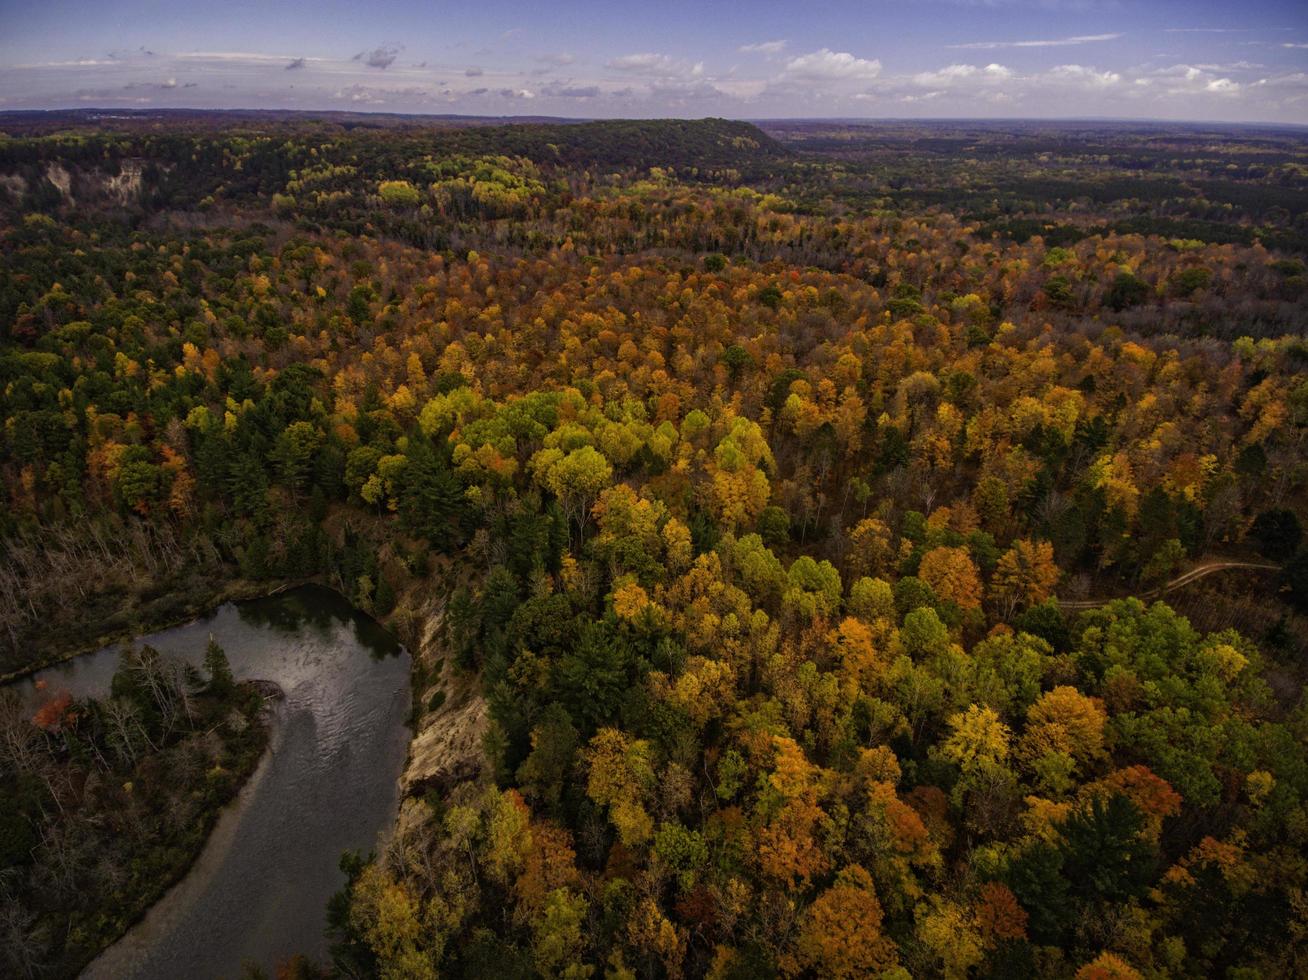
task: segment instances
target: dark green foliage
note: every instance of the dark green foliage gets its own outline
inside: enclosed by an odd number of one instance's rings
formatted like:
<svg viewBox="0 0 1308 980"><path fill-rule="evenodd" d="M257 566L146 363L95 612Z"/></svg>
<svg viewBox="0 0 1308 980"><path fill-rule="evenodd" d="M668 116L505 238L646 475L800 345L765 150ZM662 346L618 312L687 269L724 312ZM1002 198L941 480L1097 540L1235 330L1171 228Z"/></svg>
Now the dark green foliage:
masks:
<svg viewBox="0 0 1308 980"><path fill-rule="evenodd" d="M557 703L552 703L544 711L532 731L532 750L517 771L516 779L528 796L539 801L550 811L557 810L571 773L579 745L579 734L565 708Z"/></svg>
<svg viewBox="0 0 1308 980"><path fill-rule="evenodd" d="M1212 271L1202 267L1190 267L1176 274L1171 281L1171 289L1179 295L1187 297L1200 290L1208 288L1212 279Z"/></svg>
<svg viewBox="0 0 1308 980"><path fill-rule="evenodd" d="M637 663L633 652L623 638L604 622L590 622L581 627L576 637L574 648L560 660L553 674L553 690L557 698L580 725L583 732L588 733L605 724L615 721L630 686L636 678Z"/></svg>
<svg viewBox="0 0 1308 980"><path fill-rule="evenodd" d="M1280 578L1289 602L1302 613L1308 613L1308 550L1302 550L1286 563Z"/></svg>
<svg viewBox="0 0 1308 980"><path fill-rule="evenodd" d="M1020 614L1014 622L1015 628L1046 640L1055 651L1061 652L1069 648L1070 632L1067 619L1056 600L1052 599L1043 603L1032 606Z"/></svg>
<svg viewBox="0 0 1308 980"><path fill-rule="evenodd" d="M1258 545L1259 549L1264 556L1275 561L1283 561L1295 553L1303 536L1302 528L1296 513L1286 509L1272 509L1259 514L1253 523L1247 536Z"/></svg>
<svg viewBox="0 0 1308 980"><path fill-rule="evenodd" d="M346 884L329 899L326 912L326 933L329 940L329 953L332 963L343 976L368 976L375 970L376 957L363 939L358 935L350 916L350 890L372 857L363 855L356 851L348 851L342 854L339 864L340 870L346 877Z"/></svg>
<svg viewBox="0 0 1308 980"><path fill-rule="evenodd" d="M396 598L395 589L384 575L379 575L372 604L374 614L380 617L388 616L395 606Z"/></svg>
<svg viewBox="0 0 1308 980"><path fill-rule="evenodd" d="M1096 796L1088 810L1076 810L1060 827L1062 869L1069 885L1068 892L1074 899L1093 904L1117 902L1140 896L1156 876L1157 853L1142 836L1144 821L1138 809L1124 796L1114 795L1105 802Z"/></svg>
<svg viewBox="0 0 1308 980"><path fill-rule="evenodd" d="M1113 280L1105 298L1105 304L1111 309L1118 312L1143 303L1148 297L1150 293L1148 285L1129 272L1121 272Z"/></svg>
<svg viewBox="0 0 1308 980"><path fill-rule="evenodd" d="M1007 883L1029 915L1029 932L1033 942L1056 945L1060 944L1072 910L1071 884L1063 871L1064 860L1062 851L1054 845L1041 842L1026 849L1008 868Z"/></svg>
<svg viewBox="0 0 1308 980"><path fill-rule="evenodd" d="M722 362L726 365L732 379L737 379L742 371L753 364L753 359L747 350L739 345L732 345L725 350L721 357Z"/></svg>
<svg viewBox="0 0 1308 980"><path fill-rule="evenodd" d="M222 647L211 637L208 643L204 659L204 669L208 677L208 692L219 698L229 697L234 689L235 679L232 673L228 659Z"/></svg>
<svg viewBox="0 0 1308 980"><path fill-rule="evenodd" d="M782 508L774 506L767 506L759 517L757 528L759 534L770 548L776 549L782 547L790 540L790 517Z"/></svg>

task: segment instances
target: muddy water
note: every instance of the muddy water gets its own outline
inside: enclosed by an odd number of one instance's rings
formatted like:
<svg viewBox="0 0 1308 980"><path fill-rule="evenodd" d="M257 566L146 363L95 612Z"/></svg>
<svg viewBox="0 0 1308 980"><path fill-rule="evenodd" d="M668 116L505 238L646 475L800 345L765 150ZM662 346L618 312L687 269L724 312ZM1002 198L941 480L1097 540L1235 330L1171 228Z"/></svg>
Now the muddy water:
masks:
<svg viewBox="0 0 1308 980"><path fill-rule="evenodd" d="M394 817L408 736L404 722L409 706L409 657L389 634L326 589L303 587L264 599L224 605L208 618L138 640L199 665L210 633L224 647L237 678L263 678L279 684L287 697L276 706L270 750L236 801L223 814L195 866L132 931L87 968L86 978L238 978L244 964L259 965L271 975L277 962L299 951L320 959L326 957L325 910L328 899L346 881L337 864L344 850L370 851ZM39 673L51 690L66 689L78 696L106 694L117 662L118 646L85 656Z"/></svg>

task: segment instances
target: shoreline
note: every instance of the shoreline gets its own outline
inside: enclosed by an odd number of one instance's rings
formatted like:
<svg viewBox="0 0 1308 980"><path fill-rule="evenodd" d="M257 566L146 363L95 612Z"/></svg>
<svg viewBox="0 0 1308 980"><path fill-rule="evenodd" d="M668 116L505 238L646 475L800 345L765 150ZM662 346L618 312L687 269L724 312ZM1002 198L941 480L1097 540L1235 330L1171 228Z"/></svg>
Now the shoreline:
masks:
<svg viewBox="0 0 1308 980"><path fill-rule="evenodd" d="M180 895L205 888L209 881L200 872L217 870L224 850L231 846L242 818L271 765L279 744L284 737L284 726L279 723L278 707L286 697L280 685L262 679L240 682L252 686L264 696L264 705L260 710L261 719L266 728L266 742L257 762L236 792L216 813L196 854L155 900L149 903L123 933L97 953L78 973L78 978L101 978L105 980L131 975L134 962L152 946L141 931L165 927Z"/></svg>
<svg viewBox="0 0 1308 980"><path fill-rule="evenodd" d="M199 621L225 604L268 598L305 585L317 585L342 598L356 614L366 616L396 637L411 659L408 673L409 717L403 722L405 746L403 761L395 782L395 806L375 842L381 848L413 816L409 812L414 800L435 786L447 792L451 784L478 778L483 769L479 743L488 718L477 677L463 674L441 655L440 627L444 618L445 601L429 597L408 607L414 618L406 623L364 611L317 575L300 579L258 583L242 579L231 580L210 591L203 601L190 602L175 614L148 618L134 626L97 633L94 639L67 646L35 663L0 678L0 687L103 649L119 641L130 642L150 634ZM260 715L267 728L265 749L234 795L208 818L212 820L197 853L117 939L99 951L77 975L89 978L127 976L152 944L146 939L165 929L178 906L178 897L206 887L234 838L284 736L284 727L279 721L286 693L276 683L253 678L242 680L266 698ZM455 695L434 711L425 709L426 693L434 686ZM429 581L408 582L403 592L412 601ZM427 673L434 659L440 664L434 675Z"/></svg>
<svg viewBox="0 0 1308 980"><path fill-rule="evenodd" d="M133 640L142 636L195 622L228 602L238 602L270 597L298 586L317 583L317 576L302 579L280 580L273 588L266 588L258 583L244 579L230 580L213 592L202 602L190 603L175 615L164 615L148 619L131 627L116 628L97 633L93 639L65 646L24 667L0 675L0 687L22 680L46 669L98 651L121 641Z"/></svg>
<svg viewBox="0 0 1308 980"><path fill-rule="evenodd" d="M197 852L165 883L161 893L141 909L122 934L98 951L74 975L89 978L130 976L176 915L209 884L228 853L243 820L266 777L286 734L282 709L287 693L277 682L251 676L237 683L258 693L264 702L257 715L265 730L264 747L232 796L224 804L204 816L207 828ZM106 631L90 641L62 648L59 653L1 679L0 686L18 682L47 669L96 653L120 640L130 643L150 634L184 626L201 620L228 603L266 599L306 585L317 585L343 600L354 614L367 617L395 637L401 649L411 656L406 682L411 710L417 660L392 624L360 608L317 575L300 579L258 583L237 578L211 591L205 601L190 603L177 615L154 617L143 621L137 628ZM401 767L394 784L395 804L374 844L380 847L395 834L408 793L404 778L411 761L418 727L411 719L402 722L405 749Z"/></svg>

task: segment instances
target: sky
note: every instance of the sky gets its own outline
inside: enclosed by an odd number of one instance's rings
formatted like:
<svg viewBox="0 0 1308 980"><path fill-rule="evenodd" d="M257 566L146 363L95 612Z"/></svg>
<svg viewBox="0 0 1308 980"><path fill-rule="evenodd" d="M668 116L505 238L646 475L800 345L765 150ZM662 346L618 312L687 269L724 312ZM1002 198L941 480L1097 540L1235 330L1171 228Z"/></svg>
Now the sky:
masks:
<svg viewBox="0 0 1308 980"><path fill-rule="evenodd" d="M264 0L238 3L222 0L0 0L0 108L258 108L583 117L842 117L1126 118L1308 123L1308 0L803 0L752 2L682 0L535 2L408 0Z"/></svg>

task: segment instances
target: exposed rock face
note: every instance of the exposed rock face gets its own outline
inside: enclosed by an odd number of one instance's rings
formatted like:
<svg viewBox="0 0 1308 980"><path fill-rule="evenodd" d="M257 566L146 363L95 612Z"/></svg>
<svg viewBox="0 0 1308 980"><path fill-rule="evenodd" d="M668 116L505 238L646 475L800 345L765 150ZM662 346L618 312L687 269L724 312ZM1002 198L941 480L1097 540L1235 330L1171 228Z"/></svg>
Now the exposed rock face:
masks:
<svg viewBox="0 0 1308 980"><path fill-rule="evenodd" d="M142 160L122 160L118 176L104 177L104 192L120 205L125 206L136 201L141 192L144 167Z"/></svg>
<svg viewBox="0 0 1308 980"><path fill-rule="evenodd" d="M462 697L451 698L439 709L424 716L421 727L410 745L409 760L401 780L402 793L412 795L433 787L446 791L458 782L475 779L484 769L482 742L488 723L487 705L480 693L473 691Z"/></svg>
<svg viewBox="0 0 1308 980"><path fill-rule="evenodd" d="M10 195L16 199L22 198L27 192L27 182L20 174L0 174L0 186L7 190Z"/></svg>
<svg viewBox="0 0 1308 980"><path fill-rule="evenodd" d="M419 613L417 647L411 651L415 659L427 665L442 664L432 686L420 693L420 703L425 705L437 691L444 691L446 696L440 707L423 713L414 733L405 770L401 778L401 791L405 798L420 795L432 788L444 794L458 783L478 778L485 769L483 742L489 720L488 708L477 676L459 671L452 665L444 647L442 633L444 602L431 599Z"/></svg>
<svg viewBox="0 0 1308 980"><path fill-rule="evenodd" d="M14 201L21 201L32 187L41 185L44 179L57 190L65 206L85 206L132 207L140 202L143 190L147 161L140 159L126 159L119 162L116 175L97 168L86 169L75 164L67 165L59 161L48 161L42 169L34 169L26 173L0 173L0 185ZM171 170L171 165L160 165L159 170Z"/></svg>
<svg viewBox="0 0 1308 980"><path fill-rule="evenodd" d="M46 167L46 177L59 191L66 203L75 204L71 189L72 177L68 170L60 163L52 161Z"/></svg>

